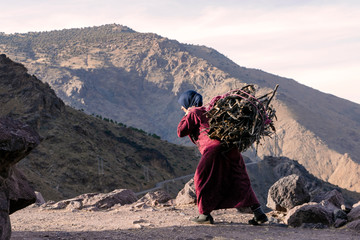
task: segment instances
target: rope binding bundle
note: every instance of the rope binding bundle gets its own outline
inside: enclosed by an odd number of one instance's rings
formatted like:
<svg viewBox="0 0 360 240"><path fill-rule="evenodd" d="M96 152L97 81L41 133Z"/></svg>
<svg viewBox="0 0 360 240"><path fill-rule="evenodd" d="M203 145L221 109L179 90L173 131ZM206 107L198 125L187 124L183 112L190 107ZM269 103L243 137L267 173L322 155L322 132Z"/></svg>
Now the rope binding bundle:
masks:
<svg viewBox="0 0 360 240"><path fill-rule="evenodd" d="M273 120L276 119L275 109L269 105L277 90L278 86L277 84L274 90L260 97L256 98L255 95L256 90L254 85L247 85L239 89L230 91L224 95L213 98L208 105L206 114L209 119L209 125L208 134L210 138L219 140L224 144L228 146L237 146L240 152L246 151L254 143L259 144L261 139L266 136L270 137L276 131Z"/></svg>

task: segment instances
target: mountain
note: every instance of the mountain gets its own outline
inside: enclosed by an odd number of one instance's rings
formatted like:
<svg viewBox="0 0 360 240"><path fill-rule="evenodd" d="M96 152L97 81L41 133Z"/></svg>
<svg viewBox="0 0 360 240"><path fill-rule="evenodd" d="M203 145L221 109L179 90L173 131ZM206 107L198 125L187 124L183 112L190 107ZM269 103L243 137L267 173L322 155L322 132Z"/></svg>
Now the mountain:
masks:
<svg viewBox="0 0 360 240"><path fill-rule="evenodd" d="M128 127L121 123L117 123L91 116L65 105L56 95L49 85L28 74L26 69L23 65L12 61L3 54L0 57L0 117L5 116L20 120L26 123L36 130L42 138L40 145L18 164L21 169L34 187L36 191L40 191L47 200L58 200L76 196L83 193L113 191L114 189L125 188L138 191L150 188L157 182L193 173L197 163L198 157L193 148L179 146L160 139L155 135L133 127Z"/></svg>
<svg viewBox="0 0 360 240"><path fill-rule="evenodd" d="M64 102L89 114L100 115L155 134L171 142L185 144L190 142L186 139L179 140L176 135L176 126L182 115L177 99L179 94L188 89L195 89L203 95L205 103L218 94L223 94L232 89L241 87L248 83L256 84L259 96L273 89L276 84L280 85L278 92L272 104L277 111L278 120L275 125L277 129L277 135L271 139L266 139L257 150L250 150L244 154L253 159L261 159L266 155L287 157L296 160L318 178L349 190L360 192L360 105L352 102L321 92L298 83L294 80L270 74L260 70L241 67L215 50L207 47L183 44L152 33L139 33L127 27L112 24L96 27L45 32L34 32L23 34L0 35L0 51L26 66L30 72L50 85Z"/></svg>

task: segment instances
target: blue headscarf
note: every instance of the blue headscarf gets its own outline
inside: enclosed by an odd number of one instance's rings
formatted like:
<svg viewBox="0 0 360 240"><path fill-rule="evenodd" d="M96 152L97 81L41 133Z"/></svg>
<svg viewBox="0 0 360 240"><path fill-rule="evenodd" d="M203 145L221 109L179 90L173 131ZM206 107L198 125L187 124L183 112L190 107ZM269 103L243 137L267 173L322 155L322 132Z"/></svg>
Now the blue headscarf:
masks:
<svg viewBox="0 0 360 240"><path fill-rule="evenodd" d="M203 102L202 101L202 97L200 94L193 90L189 90L181 94L177 102L187 109L193 106L198 107L202 106Z"/></svg>

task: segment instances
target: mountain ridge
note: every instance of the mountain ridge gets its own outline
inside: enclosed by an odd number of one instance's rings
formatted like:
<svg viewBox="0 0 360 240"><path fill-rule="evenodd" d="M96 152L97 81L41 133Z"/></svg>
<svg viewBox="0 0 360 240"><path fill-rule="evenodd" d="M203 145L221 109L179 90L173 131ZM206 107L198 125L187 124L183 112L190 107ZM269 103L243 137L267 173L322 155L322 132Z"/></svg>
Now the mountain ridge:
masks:
<svg viewBox="0 0 360 240"><path fill-rule="evenodd" d="M179 140L176 135L176 126L182 115L177 102L178 93L190 89L198 90L204 97L204 102L208 102L211 98L248 83L256 84L259 95L272 89L277 84L281 85L273 101L279 119L276 125L279 134L274 138L265 140L263 145L258 147L258 151L250 150L244 154L256 160L268 155L278 156L279 154L298 161L317 177L350 190L360 191L360 170L359 166L360 158L360 118L360 105L329 95L302 85L291 79L281 77L258 70L241 67L215 50L207 47L182 44L175 40L171 40L152 33L122 32L112 32L113 25L106 25L88 30L87 38L78 39L75 33L83 30L73 28L72 35L67 35L68 42L61 43L64 47L56 47L38 44L40 40L24 34L15 44L3 41L4 36L0 37L0 50L27 66L30 72L51 85L64 102L88 113L95 113L154 133L171 142L188 144L188 140ZM43 50L52 47L56 50L49 53ZM100 31L102 41L97 41L99 33ZM59 36L66 33L59 31ZM46 33L41 36L46 40ZM36 54L29 58L31 52Z"/></svg>

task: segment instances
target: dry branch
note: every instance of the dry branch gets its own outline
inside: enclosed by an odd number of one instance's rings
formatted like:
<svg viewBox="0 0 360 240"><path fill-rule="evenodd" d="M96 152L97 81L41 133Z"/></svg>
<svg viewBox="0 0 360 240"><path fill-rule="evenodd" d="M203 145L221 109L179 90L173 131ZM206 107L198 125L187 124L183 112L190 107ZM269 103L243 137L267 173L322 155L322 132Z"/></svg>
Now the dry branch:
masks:
<svg viewBox="0 0 360 240"><path fill-rule="evenodd" d="M221 97L216 102L211 109L206 112L209 119L209 125L208 134L211 139L216 139L229 146L235 145L242 152L246 150L254 143L259 144L261 138L272 135L275 131L273 120L276 119L275 109L274 109L269 105L277 90L278 84L273 91L257 98L255 96L256 91L254 85L248 85L240 89L231 91Z"/></svg>

